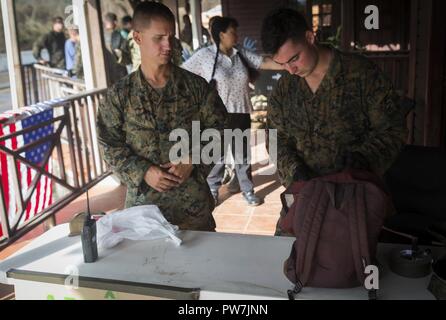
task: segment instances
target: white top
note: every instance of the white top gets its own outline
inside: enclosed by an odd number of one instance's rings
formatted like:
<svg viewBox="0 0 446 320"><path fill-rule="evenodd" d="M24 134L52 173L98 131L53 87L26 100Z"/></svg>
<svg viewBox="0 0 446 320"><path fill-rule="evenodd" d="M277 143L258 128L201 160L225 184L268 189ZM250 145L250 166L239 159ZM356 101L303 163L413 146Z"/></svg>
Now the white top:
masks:
<svg viewBox="0 0 446 320"><path fill-rule="evenodd" d="M248 71L241 60L238 54L238 50L234 48L231 57L220 52L214 77L217 83L217 88L220 96L227 109L228 113L250 113L252 110L252 105L249 96L249 82ZM200 76L210 82L216 54L216 45L212 45L199 50L182 65L183 68ZM240 49L241 54L244 56L246 61L255 69L259 69L264 57L244 49Z"/></svg>

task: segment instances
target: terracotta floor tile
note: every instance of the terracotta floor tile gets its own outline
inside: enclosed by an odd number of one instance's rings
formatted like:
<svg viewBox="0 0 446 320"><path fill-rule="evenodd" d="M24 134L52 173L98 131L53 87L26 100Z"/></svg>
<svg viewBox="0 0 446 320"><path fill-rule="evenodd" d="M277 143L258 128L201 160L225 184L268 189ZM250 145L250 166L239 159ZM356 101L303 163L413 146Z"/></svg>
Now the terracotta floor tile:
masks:
<svg viewBox="0 0 446 320"><path fill-rule="evenodd" d="M7 258L13 254L18 251L31 242L31 240L27 240L27 241L13 243L13 244L0 251L0 261L5 259Z"/></svg>
<svg viewBox="0 0 446 320"><path fill-rule="evenodd" d="M279 216L281 211L282 207L281 203L277 202L271 203L266 203L260 206L254 208L253 213L254 216L259 215L266 215Z"/></svg>
<svg viewBox="0 0 446 320"><path fill-rule="evenodd" d="M251 218L249 223L246 229L246 231L270 232L273 233L275 232L276 226L278 219L278 217L272 216L254 216L254 214Z"/></svg>
<svg viewBox="0 0 446 320"><path fill-rule="evenodd" d="M252 208L247 205L243 203L236 203L232 201L228 201L223 203L216 207L214 211L214 215L247 215L251 214Z"/></svg>
<svg viewBox="0 0 446 320"><path fill-rule="evenodd" d="M217 229L234 230L238 230L243 231L247 224L249 219L249 216L244 216L224 215L216 215L215 218Z"/></svg>

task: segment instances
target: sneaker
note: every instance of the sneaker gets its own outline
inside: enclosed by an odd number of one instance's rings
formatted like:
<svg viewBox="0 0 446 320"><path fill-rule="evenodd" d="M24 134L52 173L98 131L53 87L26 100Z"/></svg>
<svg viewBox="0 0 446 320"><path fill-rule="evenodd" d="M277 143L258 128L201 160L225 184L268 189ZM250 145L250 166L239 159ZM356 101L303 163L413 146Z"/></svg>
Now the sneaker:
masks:
<svg viewBox="0 0 446 320"><path fill-rule="evenodd" d="M250 192L243 192L242 194L246 201L247 201L248 205L253 206L257 206L261 204L261 200L257 197L253 191L248 191Z"/></svg>
<svg viewBox="0 0 446 320"><path fill-rule="evenodd" d="M210 192L211 191L212 196L214 200L215 206L219 205L218 204L218 190L212 190L211 188Z"/></svg>

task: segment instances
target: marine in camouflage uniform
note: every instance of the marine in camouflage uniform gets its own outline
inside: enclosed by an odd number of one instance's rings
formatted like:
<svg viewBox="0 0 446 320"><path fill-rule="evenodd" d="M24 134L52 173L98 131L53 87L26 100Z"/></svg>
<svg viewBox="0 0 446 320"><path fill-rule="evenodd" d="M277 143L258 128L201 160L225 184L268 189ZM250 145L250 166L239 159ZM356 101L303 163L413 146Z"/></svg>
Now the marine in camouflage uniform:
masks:
<svg viewBox="0 0 446 320"><path fill-rule="evenodd" d="M407 136L405 113L400 104L401 99L393 88L389 79L371 62L364 57L351 53L344 53L332 48L334 54L329 69L314 95L303 78L288 74L282 77L270 97L268 110L267 123L269 129L277 129L277 167L281 182L286 188L301 176L312 178L340 171L344 168L339 159L348 152L356 152L365 159L373 172L382 175L390 166L400 151ZM275 234L280 234L280 230Z"/></svg>
<svg viewBox="0 0 446 320"><path fill-rule="evenodd" d="M157 205L168 221L184 229L211 231L215 230L215 222L212 215L214 204L206 179L212 167L203 164L195 165L190 178L180 186L163 193L157 191L146 184L144 176L151 165L162 165L170 162L169 151L176 142L169 141L169 135L173 129L184 128L192 137L192 121L200 121L201 131L211 127L217 129L222 133L226 116L226 110L216 90L211 88L204 79L176 66L172 65L170 78L160 94L147 83L140 69L120 81L108 91L99 108L98 117L98 139L104 154L105 161L127 186L126 207L150 204Z"/></svg>
<svg viewBox="0 0 446 320"><path fill-rule="evenodd" d="M43 49L47 49L49 56L49 66L53 68L64 69L66 68L65 61L65 45L66 37L64 32L49 31L51 32L45 34L38 39L33 45L33 49L32 50L34 58L38 61L44 59L40 56Z"/></svg>
<svg viewBox="0 0 446 320"><path fill-rule="evenodd" d="M75 50L75 61L72 73L76 76L77 79L84 79L83 64L82 58L81 45L79 41L76 45Z"/></svg>

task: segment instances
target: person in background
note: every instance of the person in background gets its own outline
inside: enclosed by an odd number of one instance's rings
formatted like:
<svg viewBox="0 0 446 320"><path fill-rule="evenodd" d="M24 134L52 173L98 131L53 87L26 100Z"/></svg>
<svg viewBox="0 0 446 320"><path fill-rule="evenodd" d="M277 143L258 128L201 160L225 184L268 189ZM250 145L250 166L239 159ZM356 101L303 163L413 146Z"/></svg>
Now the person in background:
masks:
<svg viewBox="0 0 446 320"><path fill-rule="evenodd" d="M184 25L183 29L180 34L180 40L189 46L189 51L192 47L193 49L193 43L192 26L191 21L189 15L185 14L183 17L183 21Z"/></svg>
<svg viewBox="0 0 446 320"><path fill-rule="evenodd" d="M116 14L112 13L107 13L105 16L104 23L105 31L104 29L105 55L105 61L109 85L113 84L128 74L126 65L131 63L128 48L127 39L123 38L120 32L117 28L117 22L118 20Z"/></svg>
<svg viewBox="0 0 446 320"><path fill-rule="evenodd" d="M52 30L48 33L42 36L34 43L33 48L33 55L39 64L46 65L53 68L65 69L66 65L65 60L65 47L66 37L64 31L64 21L62 17L55 17L52 22L53 22ZM43 49L47 49L49 56L49 62L42 58L41 54Z"/></svg>
<svg viewBox="0 0 446 320"><path fill-rule="evenodd" d="M214 17L210 28L214 44L199 50L181 66L209 81L214 80L221 98L228 112L228 129L239 129L243 132L251 129L251 120L250 115L252 107L249 95L250 69L266 69L283 70L283 68L275 63L268 57L263 57L247 50L237 48L238 36L237 31L238 23L235 19L227 17ZM232 151L233 157L236 161L235 166L236 175L243 195L249 206L256 206L261 204L261 200L255 194L248 154L250 146L250 136L249 134L243 148L243 154L235 154L234 143L226 147ZM214 166L207 179L210 188L216 204L218 203L218 191L222 183L225 167L224 158L221 163Z"/></svg>
<svg viewBox="0 0 446 320"><path fill-rule="evenodd" d="M123 38L127 40L129 36L129 35L133 28L132 17L127 15L128 16L124 16L121 20L121 23L122 27L120 31Z"/></svg>
<svg viewBox="0 0 446 320"><path fill-rule="evenodd" d="M72 73L73 78L83 80L84 78L83 65L81 49L81 45L80 41L76 44L75 53L75 61Z"/></svg>
<svg viewBox="0 0 446 320"><path fill-rule="evenodd" d="M136 71L139 67L141 63L141 56L140 49L134 38L134 31L132 30L129 34L127 39L128 41L128 47L130 54L130 55L132 67L131 73L132 72Z"/></svg>
<svg viewBox="0 0 446 320"><path fill-rule="evenodd" d="M75 66L76 60L76 47L80 41L79 35L79 31L77 26L73 25L68 28L69 37L70 38L66 40L65 45L65 59L66 65L65 69L67 70L70 77L73 76L73 71Z"/></svg>
<svg viewBox="0 0 446 320"><path fill-rule="evenodd" d="M122 27L120 31L121 32L121 36L127 41L127 47L128 53L130 56L126 66L128 74L129 73L131 73L133 69L132 60L133 62L132 55L132 48L130 48L130 40L133 36L132 33L133 25L133 21L132 17L127 15L128 16L124 16L121 20L121 23Z"/></svg>

